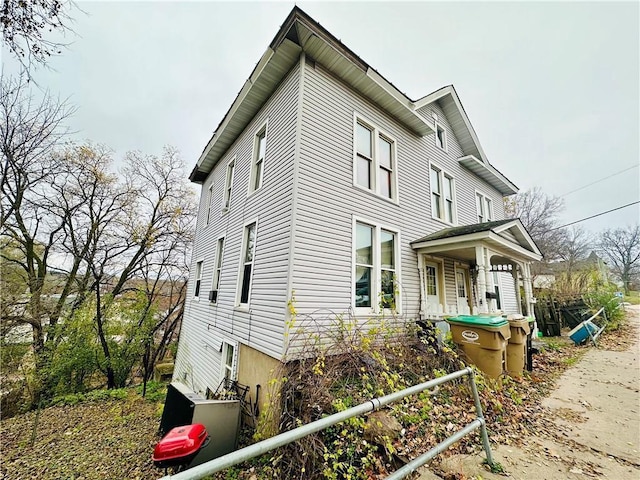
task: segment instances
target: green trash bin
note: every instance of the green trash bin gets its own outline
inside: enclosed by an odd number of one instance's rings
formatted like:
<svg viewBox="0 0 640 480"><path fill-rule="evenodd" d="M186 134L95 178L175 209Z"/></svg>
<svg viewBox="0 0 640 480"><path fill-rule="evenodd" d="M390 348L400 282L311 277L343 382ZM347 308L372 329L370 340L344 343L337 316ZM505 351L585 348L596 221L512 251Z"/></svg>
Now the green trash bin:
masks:
<svg viewBox="0 0 640 480"><path fill-rule="evenodd" d="M463 315L446 319L451 327L452 336L455 343L461 347L469 359L482 371L496 379L506 368L506 349L511 333L509 322L500 316L485 316Z"/></svg>

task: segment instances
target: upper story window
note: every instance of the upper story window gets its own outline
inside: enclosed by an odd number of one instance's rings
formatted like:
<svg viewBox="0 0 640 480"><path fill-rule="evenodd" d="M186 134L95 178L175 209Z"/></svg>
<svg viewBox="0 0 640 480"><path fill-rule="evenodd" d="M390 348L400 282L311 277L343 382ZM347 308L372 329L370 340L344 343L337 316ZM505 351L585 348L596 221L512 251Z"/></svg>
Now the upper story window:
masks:
<svg viewBox="0 0 640 480"><path fill-rule="evenodd" d="M455 199L455 182L454 177L433 164L430 170L430 177L432 213L433 217L451 224L455 224L457 220L456 204Z"/></svg>
<svg viewBox="0 0 640 480"><path fill-rule="evenodd" d="M395 141L370 124L358 118L355 125L355 150L354 183L358 186L372 191L381 197L397 200L397 174Z"/></svg>
<svg viewBox="0 0 640 480"><path fill-rule="evenodd" d="M239 293L237 301L239 305L244 306L249 304L253 272L255 247L256 229L256 224L255 222L245 226L244 233L242 254L239 281Z"/></svg>
<svg viewBox="0 0 640 480"><path fill-rule="evenodd" d="M365 307L374 311L387 308L396 308L397 255L398 251L397 233L378 226L356 221L355 225L354 270L355 276L353 285L354 291L354 307L359 308Z"/></svg>
<svg viewBox="0 0 640 480"><path fill-rule="evenodd" d="M493 220L493 206L491 198L484 194L476 191L476 207L477 213L478 223L488 222Z"/></svg>
<svg viewBox="0 0 640 480"><path fill-rule="evenodd" d="M266 150L266 142L267 124L265 123L260 129L256 135L254 141L253 155L252 162L252 166L249 187L249 194L260 189L262 185L264 165Z"/></svg>
<svg viewBox="0 0 640 480"><path fill-rule="evenodd" d="M224 248L224 238L219 238L217 243L215 263L215 267L213 276L212 289L209 295L209 299L212 303L217 304L222 264Z"/></svg>
<svg viewBox="0 0 640 480"><path fill-rule="evenodd" d="M207 225L210 223L212 211L213 192L213 183L209 186L208 190L207 199L207 204L206 208L207 208L205 225Z"/></svg>
<svg viewBox="0 0 640 480"><path fill-rule="evenodd" d="M440 124L436 120L434 129L435 131L435 140L436 146L445 151L448 149L447 144L447 133L445 128Z"/></svg>
<svg viewBox="0 0 640 480"><path fill-rule="evenodd" d="M196 280L194 293L194 297L199 297L200 290L201 286L202 274L203 265L203 261L198 261L196 264L196 269L195 280Z"/></svg>
<svg viewBox="0 0 640 480"><path fill-rule="evenodd" d="M223 211L227 211L230 207L231 196L232 192L233 180L235 165L235 157L227 166L224 195L223 202Z"/></svg>

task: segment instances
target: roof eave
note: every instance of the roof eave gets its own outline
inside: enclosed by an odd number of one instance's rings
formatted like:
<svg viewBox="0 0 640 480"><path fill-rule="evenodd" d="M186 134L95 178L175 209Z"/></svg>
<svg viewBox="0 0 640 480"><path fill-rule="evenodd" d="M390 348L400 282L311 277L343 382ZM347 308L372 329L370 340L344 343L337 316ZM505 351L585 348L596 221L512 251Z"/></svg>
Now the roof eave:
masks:
<svg viewBox="0 0 640 480"><path fill-rule="evenodd" d="M303 51L307 53L318 62L321 56L329 70L357 90L366 95L417 134L423 136L433 132L433 127L423 118L415 112L412 101L300 9L295 6L289 15L247 80L200 156L189 178L195 183L202 183L215 165L272 94ZM312 36L319 39L321 43L310 41ZM320 46L329 48L320 52ZM300 41L302 46L293 42ZM293 51L297 54L292 58ZM264 74L269 70L269 75Z"/></svg>
<svg viewBox="0 0 640 480"><path fill-rule="evenodd" d="M507 196L515 194L519 191L518 187L509 180L489 163L485 163L481 161L473 155L467 155L458 159L459 163L487 182L499 191L503 196Z"/></svg>

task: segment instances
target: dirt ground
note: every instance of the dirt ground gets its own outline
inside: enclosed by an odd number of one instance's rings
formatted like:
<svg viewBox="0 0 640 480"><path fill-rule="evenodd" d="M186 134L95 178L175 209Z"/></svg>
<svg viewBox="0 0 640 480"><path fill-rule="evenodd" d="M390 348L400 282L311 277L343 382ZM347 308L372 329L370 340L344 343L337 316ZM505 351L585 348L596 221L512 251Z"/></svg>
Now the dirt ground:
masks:
<svg viewBox="0 0 640 480"><path fill-rule="evenodd" d="M539 480L606 478L621 480L640 480L640 306L628 306L628 319L635 330L632 342L623 349L617 348L615 342L602 342L597 347L591 346L582 359L559 378L556 389L544 400L543 405L549 421L555 426L553 435L530 436L522 439L521 447L500 445L492 450L493 458L504 468L504 474L491 473L484 464L485 455L453 455L436 465L439 476L426 469L421 472L420 480L439 479L502 479L506 476L517 480L535 478Z"/></svg>

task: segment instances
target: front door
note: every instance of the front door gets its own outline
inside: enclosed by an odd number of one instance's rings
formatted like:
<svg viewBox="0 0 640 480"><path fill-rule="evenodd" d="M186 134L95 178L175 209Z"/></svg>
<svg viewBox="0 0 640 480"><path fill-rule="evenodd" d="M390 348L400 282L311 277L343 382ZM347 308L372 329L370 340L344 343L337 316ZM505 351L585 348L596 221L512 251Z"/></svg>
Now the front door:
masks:
<svg viewBox="0 0 640 480"><path fill-rule="evenodd" d="M468 314L470 313L468 297L467 270L457 267L456 270L456 282L457 302L458 314Z"/></svg>
<svg viewBox="0 0 640 480"><path fill-rule="evenodd" d="M438 281L439 275L439 268L437 263L426 262L425 267L425 295L428 313L441 313L439 311L441 303L440 301Z"/></svg>

